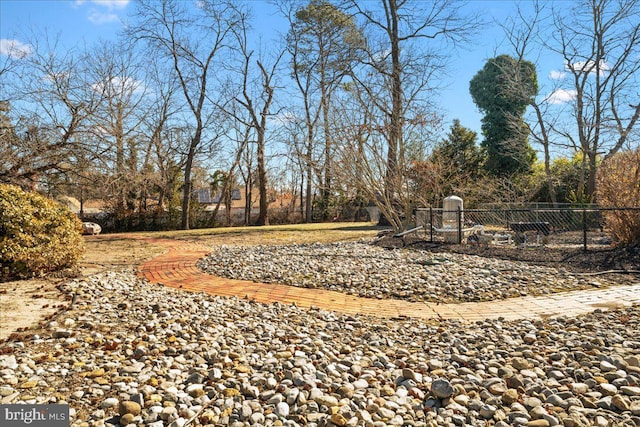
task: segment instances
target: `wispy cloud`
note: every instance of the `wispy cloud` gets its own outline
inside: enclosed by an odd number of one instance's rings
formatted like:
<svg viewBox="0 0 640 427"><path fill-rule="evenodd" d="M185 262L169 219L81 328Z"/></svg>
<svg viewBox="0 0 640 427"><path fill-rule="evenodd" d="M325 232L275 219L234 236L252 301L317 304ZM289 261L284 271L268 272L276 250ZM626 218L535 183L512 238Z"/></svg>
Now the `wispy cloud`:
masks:
<svg viewBox="0 0 640 427"><path fill-rule="evenodd" d="M19 59L24 58L30 55L32 51L31 45L23 43L17 40L13 39L0 39L0 55L2 55Z"/></svg>
<svg viewBox="0 0 640 427"><path fill-rule="evenodd" d="M297 117L293 112L285 111L277 114L272 118L272 122L281 125L285 125L287 124L296 122L297 118Z"/></svg>
<svg viewBox="0 0 640 427"><path fill-rule="evenodd" d="M76 0L75 4L79 6L89 3L105 7L109 10L123 9L127 7L131 0Z"/></svg>
<svg viewBox="0 0 640 427"><path fill-rule="evenodd" d="M109 94L122 94L143 93L145 90L145 86L143 82L134 78L128 77L121 78L117 76L112 78L107 82L97 82L91 85L92 89L97 92L105 92Z"/></svg>
<svg viewBox="0 0 640 427"><path fill-rule="evenodd" d="M580 73L587 73L594 74L598 71L602 75L606 74L610 70L610 66L603 60L598 61L600 62L590 60L586 61L577 61L573 63L566 63L565 69Z"/></svg>
<svg viewBox="0 0 640 427"><path fill-rule="evenodd" d="M118 22L119 18L117 14L111 13L105 13L96 11L92 11L88 17L89 21L97 25L110 23L114 22Z"/></svg>
<svg viewBox="0 0 640 427"><path fill-rule="evenodd" d="M131 0L76 0L75 5L79 7L85 5L92 5L88 15L88 20L94 24L99 25L117 22L121 19L116 12L126 9Z"/></svg>
<svg viewBox="0 0 640 427"><path fill-rule="evenodd" d="M549 78L552 80L563 80L566 76L566 72L562 71L552 70L549 74Z"/></svg>
<svg viewBox="0 0 640 427"><path fill-rule="evenodd" d="M380 51L376 53L374 53L374 61L377 63L385 62L389 58L391 54L391 50L387 48L387 50Z"/></svg>
<svg viewBox="0 0 640 427"><path fill-rule="evenodd" d="M551 104L556 105L567 103L575 100L577 96L577 91L573 90L557 89L546 98L546 101Z"/></svg>

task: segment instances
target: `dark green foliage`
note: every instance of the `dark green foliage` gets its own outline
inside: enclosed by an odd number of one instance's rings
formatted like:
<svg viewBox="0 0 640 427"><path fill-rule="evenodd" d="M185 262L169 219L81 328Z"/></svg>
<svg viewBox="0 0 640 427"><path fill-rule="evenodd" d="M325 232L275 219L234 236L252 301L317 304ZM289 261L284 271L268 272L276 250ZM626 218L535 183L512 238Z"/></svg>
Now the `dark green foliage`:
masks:
<svg viewBox="0 0 640 427"><path fill-rule="evenodd" d="M483 114L482 127L484 138L482 145L486 149L487 159L485 165L486 170L491 174L497 176L506 176L530 171L532 165L535 160L535 153L528 144L528 130L523 121L522 117L531 100L538 92L538 87L535 67L531 62L523 60L519 61L507 55L501 55L488 61L483 69L476 74L470 83L470 91L474 101Z"/></svg>
<svg viewBox="0 0 640 427"><path fill-rule="evenodd" d="M84 242L81 235L82 225L77 217L65 207L37 193L26 192L15 186L0 184L0 261L2 266L0 277L28 277L75 266L84 251Z"/></svg>
<svg viewBox="0 0 640 427"><path fill-rule="evenodd" d="M476 145L477 134L469 129L461 125L459 120L455 119L446 138L437 144L432 155L434 160L444 162L451 167L450 169L452 173L464 175L469 177L478 175L483 164L484 160L484 154L480 148Z"/></svg>
<svg viewBox="0 0 640 427"><path fill-rule="evenodd" d="M446 138L437 143L431 155L424 161L414 161L407 172L414 193L413 198L424 206L439 206L442 202L443 198L453 194L458 195L465 194L469 187L477 185L477 182L484 173L482 166L485 157L482 149L476 145L477 134L465 127L456 118Z"/></svg>
<svg viewBox="0 0 640 427"><path fill-rule="evenodd" d="M356 25L352 17L346 14L334 5L329 2L321 0L312 0L304 8L300 8L295 14L296 20L292 25L292 30L288 36L291 49L297 51L294 65L300 73L310 71L318 74L324 85L338 83L337 76L345 74L352 63L357 57L359 50L365 42L361 32Z"/></svg>

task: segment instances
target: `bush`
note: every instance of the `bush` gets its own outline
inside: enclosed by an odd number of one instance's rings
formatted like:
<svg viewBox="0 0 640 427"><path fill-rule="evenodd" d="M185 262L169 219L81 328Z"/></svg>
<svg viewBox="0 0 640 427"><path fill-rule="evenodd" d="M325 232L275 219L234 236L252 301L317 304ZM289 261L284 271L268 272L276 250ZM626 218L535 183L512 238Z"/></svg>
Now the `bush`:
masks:
<svg viewBox="0 0 640 427"><path fill-rule="evenodd" d="M640 207L640 147L634 151L621 152L606 160L598 171L597 180L597 199L600 206L605 208ZM640 245L640 209L629 210L619 210L605 211L604 215L607 226L618 244L629 246Z"/></svg>
<svg viewBox="0 0 640 427"><path fill-rule="evenodd" d="M24 278L75 266L78 260L84 252L84 242L81 235L82 225L79 219L65 207L37 193L26 192L15 186L0 184L0 259L2 266L0 277L4 278L15 277Z"/></svg>

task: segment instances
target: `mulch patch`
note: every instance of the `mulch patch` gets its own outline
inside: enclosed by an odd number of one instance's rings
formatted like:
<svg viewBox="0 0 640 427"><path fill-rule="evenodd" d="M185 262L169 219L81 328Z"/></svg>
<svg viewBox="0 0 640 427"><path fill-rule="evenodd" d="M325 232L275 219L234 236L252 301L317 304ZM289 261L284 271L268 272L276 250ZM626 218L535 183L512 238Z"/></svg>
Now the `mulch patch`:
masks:
<svg viewBox="0 0 640 427"><path fill-rule="evenodd" d="M405 236L401 238L388 235L379 238L375 244L382 247L391 248L402 248L422 250L438 253L445 252L474 255L484 257L526 262L531 264L548 266L558 268L564 268L568 271L584 273L608 271L609 270L640 271L640 246L621 248L610 246L584 251L582 247L568 248L560 248L545 246L486 245L433 243L419 237L411 236Z"/></svg>

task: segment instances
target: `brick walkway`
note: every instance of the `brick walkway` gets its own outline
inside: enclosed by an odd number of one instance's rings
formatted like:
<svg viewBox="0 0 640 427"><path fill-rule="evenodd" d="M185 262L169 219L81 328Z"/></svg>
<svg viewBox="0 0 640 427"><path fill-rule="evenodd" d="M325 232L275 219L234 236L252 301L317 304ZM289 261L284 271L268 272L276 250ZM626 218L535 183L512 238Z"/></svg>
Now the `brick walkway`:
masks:
<svg viewBox="0 0 640 427"><path fill-rule="evenodd" d="M292 286L260 283L216 277L201 271L196 267L196 261L210 252L210 248L200 245L179 240L144 238L147 242L166 248L166 253L144 263L139 268L139 274L150 282L191 292L205 292L212 295L246 298L264 303L280 302L286 304L295 304L300 307L316 307L348 314L359 314L383 317L398 317L402 316L425 319L453 319L465 321L503 318L508 320L527 318L544 318L564 315L575 316L599 309L610 309L640 303L640 282L631 285L584 291L575 291L540 297L525 297L489 302L446 304L406 302L402 300L387 300L364 298L333 291L301 288Z"/></svg>

